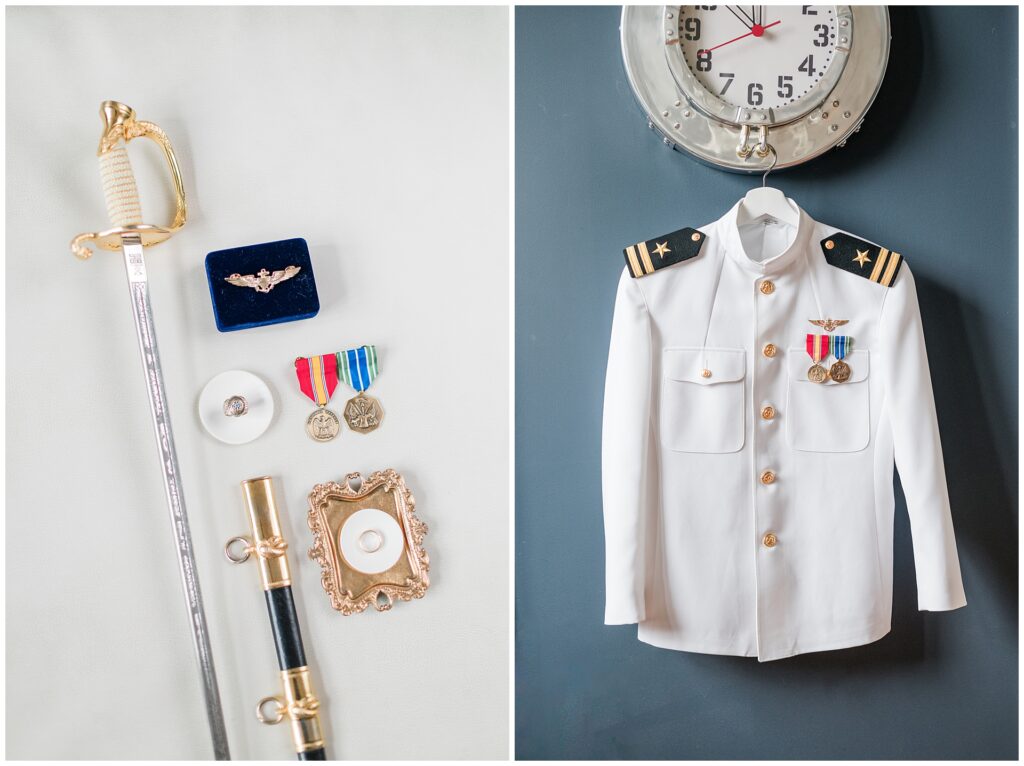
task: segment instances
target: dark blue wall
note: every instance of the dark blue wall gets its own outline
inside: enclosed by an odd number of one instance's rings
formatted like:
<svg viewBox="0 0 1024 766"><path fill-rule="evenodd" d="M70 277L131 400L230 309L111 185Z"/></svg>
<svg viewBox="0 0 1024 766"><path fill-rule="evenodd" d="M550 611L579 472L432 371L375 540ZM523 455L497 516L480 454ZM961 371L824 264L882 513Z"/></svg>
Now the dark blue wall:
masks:
<svg viewBox="0 0 1024 766"><path fill-rule="evenodd" d="M913 266L920 294L968 606L953 613L918 613L911 544L902 495L897 509L893 633L874 645L759 664L755 660L670 652L638 643L633 627L603 627L603 542L599 462L603 380L613 303L625 243L720 217L756 180L710 169L660 144L636 106L622 71L617 33L619 8L518 8L516 16L516 524L517 756L521 758L981 758L1004 759L1017 757L1017 283L1017 8L893 7L893 49L888 77L862 131L843 149L773 180L814 217L898 249Z"/></svg>

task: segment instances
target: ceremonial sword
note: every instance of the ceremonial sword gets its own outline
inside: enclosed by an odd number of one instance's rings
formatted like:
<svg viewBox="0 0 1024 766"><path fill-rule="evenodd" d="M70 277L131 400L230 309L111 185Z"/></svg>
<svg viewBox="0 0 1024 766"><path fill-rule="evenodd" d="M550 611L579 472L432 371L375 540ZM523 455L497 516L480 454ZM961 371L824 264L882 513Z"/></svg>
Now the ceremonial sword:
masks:
<svg viewBox="0 0 1024 766"><path fill-rule="evenodd" d="M105 127L98 150L102 182L108 214L113 228L99 232L80 234L71 241L72 252L80 259L88 259L92 254L85 244L123 253L136 331L146 379L150 409L162 472L166 498L171 517L180 572L194 645L200 668L207 715L216 760L229 760L230 756L222 710L180 478L180 474L167 405L150 300L143 248L163 242L184 225L187 213L183 185L175 155L166 134L155 124L137 120L133 109L119 102L105 101L100 108ZM161 147L170 170L176 193L176 210L173 224L163 227L143 223L137 187L126 149L127 141L140 136L153 140Z"/></svg>

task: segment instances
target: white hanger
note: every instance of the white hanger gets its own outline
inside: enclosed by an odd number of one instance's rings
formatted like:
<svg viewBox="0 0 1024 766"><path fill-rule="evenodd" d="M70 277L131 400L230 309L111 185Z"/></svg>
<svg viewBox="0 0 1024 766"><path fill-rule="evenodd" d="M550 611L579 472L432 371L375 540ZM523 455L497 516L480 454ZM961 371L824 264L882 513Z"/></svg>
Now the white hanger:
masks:
<svg viewBox="0 0 1024 766"><path fill-rule="evenodd" d="M740 202L737 214L737 226L759 222L764 219L772 219L796 228L799 222L799 211L795 204L791 203L779 189L766 186L766 178L777 162L777 155L773 147L769 144L773 157L772 163L762 178L762 186L751 189Z"/></svg>

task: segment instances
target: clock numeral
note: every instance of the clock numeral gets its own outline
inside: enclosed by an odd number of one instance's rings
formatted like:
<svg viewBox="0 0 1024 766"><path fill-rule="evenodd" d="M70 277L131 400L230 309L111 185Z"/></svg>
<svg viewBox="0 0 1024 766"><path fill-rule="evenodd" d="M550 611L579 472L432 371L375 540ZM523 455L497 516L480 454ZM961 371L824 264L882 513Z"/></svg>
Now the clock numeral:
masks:
<svg viewBox="0 0 1024 766"><path fill-rule="evenodd" d="M726 82L725 84L719 93L719 95L724 95L733 81L735 77L735 73L720 73L720 78L726 78Z"/></svg>
<svg viewBox="0 0 1024 766"><path fill-rule="evenodd" d="M762 84L758 83L751 83L748 85L747 98L748 104L752 106L760 106L763 102Z"/></svg>
<svg viewBox="0 0 1024 766"><path fill-rule="evenodd" d="M709 50L702 50L697 52L696 70L703 72L710 72L712 65L712 52Z"/></svg>
<svg viewBox="0 0 1024 766"><path fill-rule="evenodd" d="M684 38L689 41L695 41L700 39L701 33L701 22L699 18L693 17L689 17L684 22Z"/></svg>
<svg viewBox="0 0 1024 766"><path fill-rule="evenodd" d="M830 30L828 26L823 24L818 24L814 26L813 31L819 36L813 41L813 45L817 47L825 47L828 45Z"/></svg>
<svg viewBox="0 0 1024 766"><path fill-rule="evenodd" d="M813 54L807 56L798 68L798 71L806 72L807 76L813 76L817 70L815 68L813 62Z"/></svg>
<svg viewBox="0 0 1024 766"><path fill-rule="evenodd" d="M793 86L790 81L793 79L792 76L784 75L780 75L778 78L778 88L777 95L781 98L792 98L794 91Z"/></svg>
<svg viewBox="0 0 1024 766"><path fill-rule="evenodd" d="M812 10L812 6L804 5L802 8L802 15L818 15L816 10Z"/></svg>

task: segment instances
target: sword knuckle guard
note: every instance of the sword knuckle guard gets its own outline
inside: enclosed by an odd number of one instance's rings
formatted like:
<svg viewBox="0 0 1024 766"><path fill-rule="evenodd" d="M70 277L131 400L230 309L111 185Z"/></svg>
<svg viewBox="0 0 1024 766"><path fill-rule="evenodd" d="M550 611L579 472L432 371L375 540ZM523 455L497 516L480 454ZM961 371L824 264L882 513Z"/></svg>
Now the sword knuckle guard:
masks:
<svg viewBox="0 0 1024 766"><path fill-rule="evenodd" d="M165 132L154 123L137 120L133 108L116 101L106 101L101 105L100 112L104 124L98 150L101 177L108 215L113 228L80 234L70 242L72 253L81 260L89 259L93 253L89 246L114 251L121 249L123 238L127 236L140 240L143 246L152 246L164 241L178 231L186 222L187 206L181 174L171 143ZM136 181L126 148L127 142L138 137L145 137L160 145L167 162L175 192L176 208L173 222L165 226L144 223Z"/></svg>

